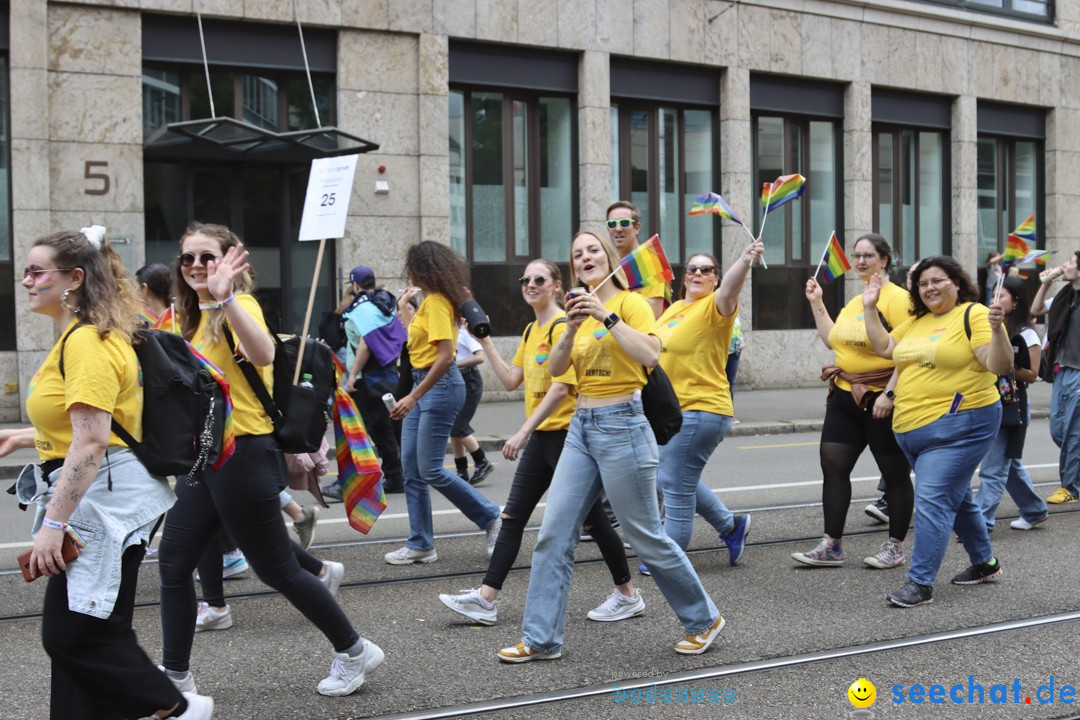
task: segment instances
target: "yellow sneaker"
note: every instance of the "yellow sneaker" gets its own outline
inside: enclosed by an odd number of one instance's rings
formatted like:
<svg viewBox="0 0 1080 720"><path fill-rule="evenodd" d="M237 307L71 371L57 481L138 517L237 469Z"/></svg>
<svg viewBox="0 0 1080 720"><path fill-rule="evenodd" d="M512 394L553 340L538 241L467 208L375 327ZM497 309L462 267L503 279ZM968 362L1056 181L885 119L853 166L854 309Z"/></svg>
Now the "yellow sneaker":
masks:
<svg viewBox="0 0 1080 720"><path fill-rule="evenodd" d="M1077 502L1077 497L1071 494L1067 489L1062 487L1056 491L1046 499L1046 503L1057 504L1063 504Z"/></svg>
<svg viewBox="0 0 1080 720"><path fill-rule="evenodd" d="M682 654L702 654L709 648L718 634L724 627L726 622L721 615L717 619L709 629L696 635L687 635L675 645L675 652Z"/></svg>
<svg viewBox="0 0 1080 720"><path fill-rule="evenodd" d="M512 663L522 663L537 660L553 660L561 657L561 651L550 653L546 653L527 646L524 642L520 642L514 646L501 649L498 653L498 659L503 662Z"/></svg>

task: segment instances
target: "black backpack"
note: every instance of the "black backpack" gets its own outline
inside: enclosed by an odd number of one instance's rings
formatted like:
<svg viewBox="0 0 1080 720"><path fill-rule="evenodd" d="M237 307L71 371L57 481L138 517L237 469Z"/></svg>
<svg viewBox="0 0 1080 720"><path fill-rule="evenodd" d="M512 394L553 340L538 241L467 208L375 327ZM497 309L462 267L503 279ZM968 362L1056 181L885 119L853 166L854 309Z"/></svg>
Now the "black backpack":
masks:
<svg viewBox="0 0 1080 720"><path fill-rule="evenodd" d="M331 404L337 383L332 351L325 343L310 337L306 339L300 378L310 374L311 389L293 383L301 339L295 335L283 338L275 333L271 333L275 343L275 357L273 365L274 392L272 397L254 366L245 358L237 353L230 327L225 325L223 332L235 361L270 418L278 444L285 453L296 454L318 452L330 420Z"/></svg>
<svg viewBox="0 0 1080 720"><path fill-rule="evenodd" d="M324 312L318 324L318 331L321 338L332 350L339 350L345 346L347 342L347 338L343 326L343 316L331 310Z"/></svg>
<svg viewBox="0 0 1080 720"><path fill-rule="evenodd" d="M182 336L160 330L140 329L135 332L132 343L139 365L144 394L142 416L143 440L139 442L113 418L111 422L111 430L125 442L150 473L160 476L196 475L216 462L221 452L225 418L225 404L222 390ZM59 367L61 378L65 377L64 364L64 343L80 323L65 335L61 344Z"/></svg>

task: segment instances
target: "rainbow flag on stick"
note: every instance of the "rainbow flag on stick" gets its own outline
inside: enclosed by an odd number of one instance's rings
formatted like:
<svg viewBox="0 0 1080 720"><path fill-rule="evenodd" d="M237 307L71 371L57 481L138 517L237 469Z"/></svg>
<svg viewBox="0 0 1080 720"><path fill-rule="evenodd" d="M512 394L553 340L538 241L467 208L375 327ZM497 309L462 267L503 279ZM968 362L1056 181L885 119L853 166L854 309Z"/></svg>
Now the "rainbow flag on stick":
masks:
<svg viewBox="0 0 1080 720"><path fill-rule="evenodd" d="M1019 261L1030 253L1030 249L1024 240L1020 237L1010 233L1008 237L1005 249L1002 258L1002 265L1011 265Z"/></svg>
<svg viewBox="0 0 1080 720"><path fill-rule="evenodd" d="M620 267L625 273L628 283L628 288L632 290L648 286L656 285L671 281L675 278L672 269L660 244L658 235L654 235L647 241L636 248L620 260Z"/></svg>
<svg viewBox="0 0 1080 720"><path fill-rule="evenodd" d="M695 216L709 214L715 214L732 221L741 225L742 223L734 214L731 208L719 194L710 192L694 198L688 216Z"/></svg>
<svg viewBox="0 0 1080 720"><path fill-rule="evenodd" d="M151 329L161 330L176 333L176 320L175 305L170 305L168 309L159 316L151 325Z"/></svg>
<svg viewBox="0 0 1080 720"><path fill-rule="evenodd" d="M805 186L806 179L800 174L792 174L778 177L772 184L766 182L763 186L761 200L763 210L767 213L802 196Z"/></svg>
<svg viewBox="0 0 1080 720"><path fill-rule="evenodd" d="M1056 250L1045 250L1036 249L1032 250L1019 260L1018 259L1017 264L1020 264L1032 262L1043 263L1057 252Z"/></svg>
<svg viewBox="0 0 1080 720"><path fill-rule="evenodd" d="M830 283L845 274L852 266L844 252L843 248L836 235L834 230L825 249L814 276L816 278L818 273L824 268L824 279L826 283Z"/></svg>
<svg viewBox="0 0 1080 720"><path fill-rule="evenodd" d="M1012 234L1020 238L1033 241L1037 239L1036 233L1035 214L1033 213L1015 228Z"/></svg>

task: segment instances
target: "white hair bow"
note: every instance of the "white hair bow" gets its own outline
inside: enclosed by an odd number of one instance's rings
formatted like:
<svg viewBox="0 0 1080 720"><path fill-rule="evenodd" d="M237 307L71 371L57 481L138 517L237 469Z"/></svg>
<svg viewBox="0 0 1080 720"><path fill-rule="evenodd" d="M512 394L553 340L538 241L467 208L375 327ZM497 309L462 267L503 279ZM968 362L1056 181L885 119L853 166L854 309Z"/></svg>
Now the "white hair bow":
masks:
<svg viewBox="0 0 1080 720"><path fill-rule="evenodd" d="M106 232L106 228L99 225L91 225L93 226L81 228L81 232L95 249L100 250L102 246L102 241Z"/></svg>

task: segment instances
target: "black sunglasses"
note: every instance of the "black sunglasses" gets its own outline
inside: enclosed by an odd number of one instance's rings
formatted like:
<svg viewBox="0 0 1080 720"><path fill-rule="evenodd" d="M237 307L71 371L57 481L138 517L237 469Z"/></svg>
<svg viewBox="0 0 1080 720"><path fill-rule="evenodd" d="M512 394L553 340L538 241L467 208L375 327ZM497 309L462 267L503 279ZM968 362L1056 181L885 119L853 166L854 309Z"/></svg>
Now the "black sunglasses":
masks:
<svg viewBox="0 0 1080 720"><path fill-rule="evenodd" d="M713 265L686 265L686 275L689 276L699 272L703 276L708 276L713 275L716 269Z"/></svg>
<svg viewBox="0 0 1080 720"><path fill-rule="evenodd" d="M191 267L195 264L196 256L194 253L186 252L178 256L179 262L182 267L187 268ZM206 251L197 256L200 262L203 266L207 266L212 262L218 261L220 258L216 254Z"/></svg>
<svg viewBox="0 0 1080 720"><path fill-rule="evenodd" d="M528 276L524 276L519 279L519 282L522 288L527 287L531 280L536 287L543 287L548 282L548 278L544 276L536 276L532 277Z"/></svg>

